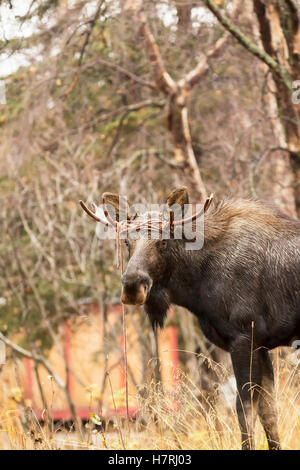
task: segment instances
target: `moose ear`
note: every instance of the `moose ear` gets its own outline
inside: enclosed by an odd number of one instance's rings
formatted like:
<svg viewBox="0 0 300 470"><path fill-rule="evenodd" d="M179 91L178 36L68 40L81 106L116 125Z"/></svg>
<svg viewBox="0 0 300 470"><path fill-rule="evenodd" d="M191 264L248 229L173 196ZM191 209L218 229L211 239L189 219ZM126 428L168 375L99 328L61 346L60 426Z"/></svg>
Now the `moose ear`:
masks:
<svg viewBox="0 0 300 470"><path fill-rule="evenodd" d="M127 201L126 197L111 193L107 192L105 192L102 196L102 201L113 220L119 221L128 218L129 209L129 205Z"/></svg>
<svg viewBox="0 0 300 470"><path fill-rule="evenodd" d="M189 204L189 198L188 191L186 187L182 187L173 190L168 197L166 201L169 207L174 206L172 205L177 204L183 208L185 204Z"/></svg>

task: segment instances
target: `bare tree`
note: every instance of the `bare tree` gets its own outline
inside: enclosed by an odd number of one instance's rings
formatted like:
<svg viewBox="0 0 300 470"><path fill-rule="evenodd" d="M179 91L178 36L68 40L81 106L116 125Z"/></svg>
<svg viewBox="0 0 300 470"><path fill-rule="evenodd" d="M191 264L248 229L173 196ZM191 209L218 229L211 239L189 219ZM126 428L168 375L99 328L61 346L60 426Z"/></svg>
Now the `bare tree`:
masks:
<svg viewBox="0 0 300 470"><path fill-rule="evenodd" d="M157 90L163 94L167 100L167 127L173 139L175 146L175 160L178 164L183 166L184 171L188 173L188 178L189 182L192 186L193 194L202 198L206 197L206 190L193 149L188 111L188 100L193 89L201 80L209 69L211 60L221 53L229 39L230 35L226 34L218 40L195 68L185 75L182 79L175 81L168 72L165 67L161 53L157 43L151 31L145 11L141 6L140 2L127 2L125 9L133 11L132 15L139 24L139 30L148 60L155 82ZM179 27L187 26L191 20L191 5L181 4L177 7ZM239 0L235 0L233 7L232 18L235 19L238 14L240 4Z"/></svg>
<svg viewBox="0 0 300 470"><path fill-rule="evenodd" d="M292 101L293 82L299 79L300 71L300 11L299 3L294 0L252 0L253 7L259 27L261 44L257 45L250 36L246 35L217 5L213 0L202 0L205 4L216 17L226 30L230 32L245 49L264 63L268 68L275 84L275 94L277 106L277 110L273 108L275 115L272 120L275 132L280 144L271 151L276 151L276 159L274 163L274 169L281 184L286 190L283 206L290 212L295 212L295 208L300 215L300 106ZM278 119L284 132L278 130Z"/></svg>

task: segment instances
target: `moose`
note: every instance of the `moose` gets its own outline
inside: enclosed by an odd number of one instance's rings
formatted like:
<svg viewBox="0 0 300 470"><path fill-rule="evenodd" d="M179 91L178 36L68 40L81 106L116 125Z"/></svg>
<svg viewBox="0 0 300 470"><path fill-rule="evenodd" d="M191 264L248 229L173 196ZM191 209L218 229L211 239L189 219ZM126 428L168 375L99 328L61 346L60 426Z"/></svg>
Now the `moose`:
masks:
<svg viewBox="0 0 300 470"><path fill-rule="evenodd" d="M211 204L204 213L204 243L200 250L186 250L184 239L169 238L125 240L129 253L129 262L123 275L121 300L124 304L143 305L152 325L162 327L170 305L175 304L186 308L195 315L205 336L214 344L230 353L237 386L236 406L241 433L242 449L254 449L254 428L257 414L264 429L270 450L280 450L280 444L278 432L276 404L274 398L274 377L272 364L268 351L279 346L291 346L293 341L300 337L300 221L286 215L273 205L256 200L229 198ZM182 207L190 202L187 188L183 187L174 190L166 200L169 206L175 203ZM112 206L119 214L119 197L111 193L103 193L103 204ZM145 218L143 214L137 216L137 220Z"/></svg>

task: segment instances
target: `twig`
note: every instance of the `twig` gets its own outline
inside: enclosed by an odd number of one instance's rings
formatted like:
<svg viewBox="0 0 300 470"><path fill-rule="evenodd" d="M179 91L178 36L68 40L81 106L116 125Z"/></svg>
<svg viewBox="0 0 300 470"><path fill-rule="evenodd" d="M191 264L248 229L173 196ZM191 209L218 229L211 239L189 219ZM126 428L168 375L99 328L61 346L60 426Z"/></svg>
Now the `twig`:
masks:
<svg viewBox="0 0 300 470"><path fill-rule="evenodd" d="M190 88L194 87L203 77L209 69L211 59L218 57L222 53L230 38L231 34L227 31L221 38L217 40L216 44L211 48L205 57L197 65L193 70L189 72L184 81L186 86ZM241 2L240 0L235 0L234 2L232 16L231 14L231 19L234 20L237 18L239 13Z"/></svg>
<svg viewBox="0 0 300 470"><path fill-rule="evenodd" d="M89 27L85 33L85 40L82 47L78 61L79 66L81 65L85 50L88 45L90 37L100 14L101 8L105 0L101 0L98 5L95 13L93 17L89 22Z"/></svg>
<svg viewBox="0 0 300 470"><path fill-rule="evenodd" d="M65 384L61 378L57 375L56 374L48 362L44 357L39 354L32 353L25 349L17 345L10 340L0 332L0 340L1 340L15 351L22 355L23 356L34 360L34 361L42 363L51 376L52 376L59 387L64 390L65 388Z"/></svg>
<svg viewBox="0 0 300 470"><path fill-rule="evenodd" d="M252 39L244 34L238 26L234 24L224 12L217 6L213 0L202 0L203 2L219 21L223 26L223 27L231 33L245 49L246 49L261 60L273 70L276 74L280 76L283 82L289 90L292 90L292 81L290 75L286 69L280 66L280 64L275 60L265 51L254 43Z"/></svg>

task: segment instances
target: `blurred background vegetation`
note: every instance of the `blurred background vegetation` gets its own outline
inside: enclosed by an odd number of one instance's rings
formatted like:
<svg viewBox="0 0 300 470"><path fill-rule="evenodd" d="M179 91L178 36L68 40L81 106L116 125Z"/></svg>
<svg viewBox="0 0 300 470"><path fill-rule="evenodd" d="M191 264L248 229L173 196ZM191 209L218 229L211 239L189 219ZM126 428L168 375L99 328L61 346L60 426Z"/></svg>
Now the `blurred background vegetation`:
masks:
<svg viewBox="0 0 300 470"><path fill-rule="evenodd" d="M36 357L46 358L51 347L60 342L60 327L66 320L82 316L82 304L97 302L105 312L105 305L119 303L120 288L119 275L115 268L115 247L113 242L97 240L94 223L79 209L78 200L101 202L101 192L110 191L126 195L130 202L163 202L172 188L183 184L189 186L192 202L203 200L204 192L213 192L219 198L229 195L239 195L273 201L294 216L300 208L300 178L299 105L293 105L291 83L300 77L300 38L298 1L210 1L66 0L36 0L21 2L1 0L0 5L1 24L0 39L0 76L5 77L7 103L0 105L0 196L1 200L0 281L0 332L8 338L18 337L17 344ZM189 313L178 310L171 319L180 329L180 349L203 350L203 340ZM139 341L149 342L149 326L141 311L139 319ZM190 364L182 353L180 358L187 372L194 373L195 363ZM239 34L231 35L233 25L247 37L244 44ZM219 21L225 14L230 24L225 30ZM4 66L12 63L13 71L8 75ZM184 122L182 109L188 113Z"/></svg>

